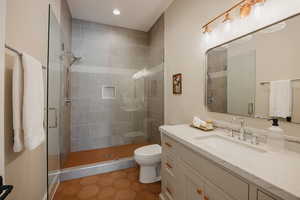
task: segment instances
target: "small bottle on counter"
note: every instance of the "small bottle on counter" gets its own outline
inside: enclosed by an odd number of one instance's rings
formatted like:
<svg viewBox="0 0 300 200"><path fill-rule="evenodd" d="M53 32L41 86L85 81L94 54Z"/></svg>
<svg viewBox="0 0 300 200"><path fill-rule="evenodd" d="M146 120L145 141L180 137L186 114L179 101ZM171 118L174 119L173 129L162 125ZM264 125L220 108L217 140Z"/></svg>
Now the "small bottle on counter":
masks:
<svg viewBox="0 0 300 200"><path fill-rule="evenodd" d="M272 123L272 125L268 130L268 136L267 143L270 148L271 151L280 152L285 150L285 144L284 131L279 126L278 119L271 119Z"/></svg>

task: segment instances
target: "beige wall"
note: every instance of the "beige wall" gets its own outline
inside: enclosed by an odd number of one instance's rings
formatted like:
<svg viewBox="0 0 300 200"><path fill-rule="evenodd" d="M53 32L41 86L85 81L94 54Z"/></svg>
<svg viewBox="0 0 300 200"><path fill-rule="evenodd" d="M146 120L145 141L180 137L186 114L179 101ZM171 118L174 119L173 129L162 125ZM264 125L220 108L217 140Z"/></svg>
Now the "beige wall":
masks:
<svg viewBox="0 0 300 200"><path fill-rule="evenodd" d="M39 200L43 199L47 189L47 170L46 143L41 145L33 151L26 151L19 153L12 153L12 132L11 99L11 74L12 66L10 62L10 56L7 56L8 60L6 63L5 76L5 142L5 154L6 158L5 163L6 177L7 183L16 186L8 199L15 200ZM7 5L6 34L6 43L20 51L26 52L34 57L38 60L45 66L47 65L47 53L48 31L48 6L51 2L58 19L60 19L60 9L61 5L60 1L44 0L8 0Z"/></svg>
<svg viewBox="0 0 300 200"><path fill-rule="evenodd" d="M12 67L10 61L7 59L5 73L5 121L6 159L5 167L7 183L16 186L8 199L15 200L27 199L40 200L45 196L47 186L46 147L45 143L40 146L36 149L32 151L26 151L19 153L14 153L12 150L12 127L11 104L11 75ZM48 0L21 0L8 0L7 5L6 34L6 43L19 50L27 53L33 56L45 65L47 64L47 38L48 16Z"/></svg>
<svg viewBox="0 0 300 200"><path fill-rule="evenodd" d="M228 120L232 117L228 115L212 113L207 113L204 104L204 92L205 52L207 48L202 39L201 26L207 22L207 21L233 5L237 1L233 0L226 0L222 1L214 0L176 0L168 9L165 14L165 22L166 26L165 35L165 66L166 70L165 93L165 124L190 123L194 115L216 119ZM180 96L174 96L172 93L172 84L171 79L172 75L178 73L183 73L183 94ZM299 126L294 124L282 124L288 135L300 136L299 131ZM248 125L263 128L270 127L270 123L265 120L251 119L247 120ZM280 1L272 1L279 4ZM283 9L281 13L285 13Z"/></svg>
<svg viewBox="0 0 300 200"><path fill-rule="evenodd" d="M4 102L4 76L4 51L5 31L5 25L6 5L6 0L0 0L0 53L0 102L0 176L3 176L4 174L4 148Z"/></svg>

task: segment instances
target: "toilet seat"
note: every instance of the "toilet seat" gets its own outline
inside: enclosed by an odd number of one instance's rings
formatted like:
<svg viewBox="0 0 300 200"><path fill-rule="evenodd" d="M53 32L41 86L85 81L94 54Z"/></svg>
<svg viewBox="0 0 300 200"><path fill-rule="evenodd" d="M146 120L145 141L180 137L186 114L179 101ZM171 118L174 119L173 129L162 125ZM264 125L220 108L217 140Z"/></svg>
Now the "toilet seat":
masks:
<svg viewBox="0 0 300 200"><path fill-rule="evenodd" d="M142 147L139 148L134 151L135 157L138 159L155 159L160 159L162 151L160 145L154 144L155 145L150 145Z"/></svg>
<svg viewBox="0 0 300 200"><path fill-rule="evenodd" d="M135 154L141 156L151 156L160 155L162 151L160 145L154 144L155 145L150 145L142 147L139 148L135 150Z"/></svg>

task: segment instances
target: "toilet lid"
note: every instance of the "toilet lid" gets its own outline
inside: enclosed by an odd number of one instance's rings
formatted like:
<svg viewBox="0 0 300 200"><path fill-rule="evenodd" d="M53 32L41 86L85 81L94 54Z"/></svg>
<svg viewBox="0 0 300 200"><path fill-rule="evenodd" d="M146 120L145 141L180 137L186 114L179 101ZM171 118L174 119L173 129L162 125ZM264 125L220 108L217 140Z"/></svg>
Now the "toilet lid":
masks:
<svg viewBox="0 0 300 200"><path fill-rule="evenodd" d="M139 148L135 150L135 154L138 155L149 156L153 155L157 155L161 154L161 146L156 144L152 145L150 145L142 147Z"/></svg>

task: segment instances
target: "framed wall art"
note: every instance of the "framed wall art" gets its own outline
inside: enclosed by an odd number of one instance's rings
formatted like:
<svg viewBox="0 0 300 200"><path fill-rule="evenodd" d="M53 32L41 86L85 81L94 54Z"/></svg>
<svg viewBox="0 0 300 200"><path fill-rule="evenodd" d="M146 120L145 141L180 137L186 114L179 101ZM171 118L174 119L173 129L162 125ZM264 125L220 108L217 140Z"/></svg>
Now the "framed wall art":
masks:
<svg viewBox="0 0 300 200"><path fill-rule="evenodd" d="M173 75L173 94L180 95L178 94L182 94L182 74L180 73L178 74Z"/></svg>

